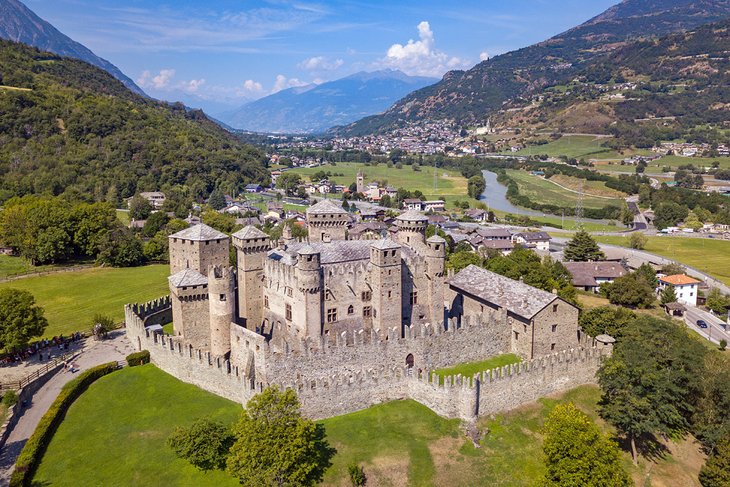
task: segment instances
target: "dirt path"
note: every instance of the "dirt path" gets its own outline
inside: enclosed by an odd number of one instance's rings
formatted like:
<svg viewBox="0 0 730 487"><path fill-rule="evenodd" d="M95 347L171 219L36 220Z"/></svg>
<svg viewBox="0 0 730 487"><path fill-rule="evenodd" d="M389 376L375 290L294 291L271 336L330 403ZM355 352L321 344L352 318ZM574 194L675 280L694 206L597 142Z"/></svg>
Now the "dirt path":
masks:
<svg viewBox="0 0 730 487"><path fill-rule="evenodd" d="M34 394L26 407L22 412L18 422L12 431L4 448L0 453L0 487L8 484L15 461L20 452L42 417L46 413L64 385L71 380L78 376L79 372L73 373L61 370ZM121 330L116 332L114 338L100 342L89 341L88 345L73 362L83 371L103 363L122 360L130 353L134 351L126 339L125 332Z"/></svg>

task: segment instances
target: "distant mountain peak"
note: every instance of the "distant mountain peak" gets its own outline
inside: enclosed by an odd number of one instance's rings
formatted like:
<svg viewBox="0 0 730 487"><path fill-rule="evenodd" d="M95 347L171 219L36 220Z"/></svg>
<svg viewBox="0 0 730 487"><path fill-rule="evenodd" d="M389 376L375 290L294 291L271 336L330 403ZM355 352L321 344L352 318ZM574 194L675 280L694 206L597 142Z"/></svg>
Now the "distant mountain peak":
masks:
<svg viewBox="0 0 730 487"><path fill-rule="evenodd" d="M81 60L105 70L119 80L129 89L141 95L146 96L143 90L138 86L118 68L108 61L98 56L85 46L73 40L61 32L48 22L42 19L19 0L0 0L0 38L26 44L59 55Z"/></svg>

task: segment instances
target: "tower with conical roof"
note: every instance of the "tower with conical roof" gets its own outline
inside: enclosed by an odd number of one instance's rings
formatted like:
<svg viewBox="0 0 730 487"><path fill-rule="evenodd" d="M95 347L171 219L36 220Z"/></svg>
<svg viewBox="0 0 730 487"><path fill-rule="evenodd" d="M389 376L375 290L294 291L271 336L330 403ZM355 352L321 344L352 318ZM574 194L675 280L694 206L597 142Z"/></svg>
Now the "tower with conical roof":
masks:
<svg viewBox="0 0 730 487"><path fill-rule="evenodd" d="M336 240L345 240L349 221L350 221L349 213L340 206L328 199L324 199L316 204L307 208L306 215L310 242L328 242Z"/></svg>
<svg viewBox="0 0 730 487"><path fill-rule="evenodd" d="M238 288L237 299L238 309L237 314L240 322L244 324L249 330L256 331L256 328L261 326L263 321L264 289L264 263L267 253L271 248L269 236L253 226L247 226L232 235L237 257L237 280Z"/></svg>

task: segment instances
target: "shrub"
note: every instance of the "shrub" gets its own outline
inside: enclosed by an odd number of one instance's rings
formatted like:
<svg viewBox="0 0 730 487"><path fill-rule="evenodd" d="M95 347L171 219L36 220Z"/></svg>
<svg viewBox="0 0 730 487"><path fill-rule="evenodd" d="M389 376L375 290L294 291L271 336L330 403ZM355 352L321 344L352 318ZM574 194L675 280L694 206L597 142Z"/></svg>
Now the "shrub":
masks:
<svg viewBox="0 0 730 487"><path fill-rule="evenodd" d="M66 412L72 403L96 380L116 370L119 365L115 362L110 362L92 368L82 373L76 378L64 385L56 399L42 418L31 436L26 443L16 462L14 471L10 481L9 487L24 487L29 485L36 469L51 439L64 417Z"/></svg>
<svg viewBox="0 0 730 487"><path fill-rule="evenodd" d="M12 390L9 390L2 398L2 404L9 408L16 404L18 400L18 396L16 392Z"/></svg>
<svg viewBox="0 0 730 487"><path fill-rule="evenodd" d="M719 347L721 351L725 351L727 347L727 340L723 339L719 341Z"/></svg>
<svg viewBox="0 0 730 487"><path fill-rule="evenodd" d="M356 463L353 463L348 466L348 471L352 486L355 487L361 487L365 485L366 481L366 477L364 471L362 467Z"/></svg>
<svg viewBox="0 0 730 487"><path fill-rule="evenodd" d="M131 367L145 364L150 362L150 352L147 350L142 350L142 351L129 354L126 358L127 364Z"/></svg>

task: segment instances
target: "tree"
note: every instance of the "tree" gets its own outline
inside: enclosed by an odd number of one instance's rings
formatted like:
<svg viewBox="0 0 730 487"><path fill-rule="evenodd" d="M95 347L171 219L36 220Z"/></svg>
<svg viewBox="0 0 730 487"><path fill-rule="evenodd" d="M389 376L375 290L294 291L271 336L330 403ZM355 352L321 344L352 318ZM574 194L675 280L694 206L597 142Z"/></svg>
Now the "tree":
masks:
<svg viewBox="0 0 730 487"><path fill-rule="evenodd" d="M599 261L605 259L605 256L596 242L585 230L580 229L565 246L564 251L564 256L565 260L578 262L591 261Z"/></svg>
<svg viewBox="0 0 730 487"><path fill-rule="evenodd" d="M631 233L627 239L629 247L633 249L641 250L645 249L646 245L648 241L647 237L641 232L636 231Z"/></svg>
<svg viewBox="0 0 730 487"><path fill-rule="evenodd" d="M703 222L699 219L697 215L694 211L690 211L688 215L684 220L684 226L693 230L693 231L697 231L702 228Z"/></svg>
<svg viewBox="0 0 730 487"><path fill-rule="evenodd" d="M216 469L221 470L225 469L229 452L234 442L234 437L230 429L222 424L206 418L202 418L194 422L189 428L177 427L166 441L167 445L173 450L178 457L188 461L199 470L208 471Z"/></svg>
<svg viewBox="0 0 730 487"><path fill-rule="evenodd" d="M708 458L706 462L701 469L699 475L699 481L703 487L727 487L730 483L730 434L719 444L716 452Z"/></svg>
<svg viewBox="0 0 730 487"><path fill-rule="evenodd" d="M602 433L595 423L572 403L557 405L549 415L543 429L544 438L543 451L546 470L542 485L551 487L572 486L617 487L634 485L621 462L620 451L616 442Z"/></svg>
<svg viewBox="0 0 730 487"><path fill-rule="evenodd" d="M149 201L142 197L141 195L137 194L132 199L129 204L130 218L137 220L145 220L150 215L152 210L152 206Z"/></svg>
<svg viewBox="0 0 730 487"><path fill-rule="evenodd" d="M109 231L101 245L97 258L97 262L116 267L129 267L141 265L144 261L144 255L142 243L129 229L120 226L117 229Z"/></svg>
<svg viewBox="0 0 730 487"><path fill-rule="evenodd" d="M656 272L652 266L648 263L644 262L635 271L637 275L642 277L649 285L652 289L656 289L658 285L658 279L656 275Z"/></svg>
<svg viewBox="0 0 730 487"><path fill-rule="evenodd" d="M41 336L48 324L42 307L36 306L34 296L28 291L11 288L0 289L0 349L10 352L19 350L25 347L32 338Z"/></svg>
<svg viewBox="0 0 730 487"><path fill-rule="evenodd" d="M598 381L602 391L599 409L600 415L629 440L635 465L638 457L637 444L642 441L651 441L654 434L677 434L686 431L699 394L699 382L696 378L701 377L706 350L702 345L689 337L684 327L670 320L641 315L627 326L621 340L617 341L612 355L604 361L598 372Z"/></svg>
<svg viewBox="0 0 730 487"><path fill-rule="evenodd" d="M287 485L310 486L320 481L335 452L325 440L323 427L306 418L302 417L296 393L291 389L281 392L275 387L269 387L249 401L233 431L236 439L231 449L227 462L227 471L241 482L243 486L257 487L263 485L283 486Z"/></svg>
<svg viewBox="0 0 730 487"><path fill-rule="evenodd" d="M282 173L277 179L276 184L277 188L284 190L288 196L292 196L296 194L297 190L301 183L301 178L298 174L288 171Z"/></svg>
<svg viewBox="0 0 730 487"><path fill-rule="evenodd" d="M468 179L468 195L474 199L479 199L481 195L484 191L486 187L486 182L484 178L480 173Z"/></svg>
<svg viewBox="0 0 730 487"><path fill-rule="evenodd" d="M681 264L675 263L671 263L662 267L661 272L666 275L676 275L685 273L685 268Z"/></svg>
<svg viewBox="0 0 730 487"><path fill-rule="evenodd" d="M616 279L611 283L606 283L601 286L601 293L605 295L612 304L634 308L638 307L643 308L647 308L651 306L655 299L654 290L646 281L642 276L636 273L632 273L620 277Z"/></svg>
<svg viewBox="0 0 730 487"><path fill-rule="evenodd" d="M165 212L159 211L158 212L152 213L147 219L142 229L142 235L145 237L152 237L162 230L169 220L169 218Z"/></svg>
<svg viewBox="0 0 730 487"><path fill-rule="evenodd" d="M660 297L660 301L662 305L667 305L665 304L676 302L677 300L677 296L673 286L666 286L663 290Z"/></svg>
<svg viewBox="0 0 730 487"><path fill-rule="evenodd" d="M635 320L637 316L634 312L623 307L605 306L601 306L587 311L581 314L579 320L579 327L592 338L602 334L607 334L617 339L621 338L627 326Z"/></svg>
<svg viewBox="0 0 730 487"><path fill-rule="evenodd" d="M658 205L655 211L655 216L654 225L660 230L671 226L675 226L678 222L683 221L687 216L689 211L687 207L673 202L666 202Z"/></svg>
<svg viewBox="0 0 730 487"><path fill-rule="evenodd" d="M621 215L620 217L622 224L626 226L627 227L631 227L633 224L634 220L634 216L633 212L629 210L630 209L624 207L621 211Z"/></svg>
<svg viewBox="0 0 730 487"><path fill-rule="evenodd" d="M483 259L476 253L470 250L459 250L461 251L456 251L449 256L446 263L446 268L455 270L453 272L458 272L470 265L482 266Z"/></svg>
<svg viewBox="0 0 730 487"><path fill-rule="evenodd" d="M96 314L93 319L91 326L91 332L95 339L106 338L109 332L115 328L115 324L113 319L109 316L100 314Z"/></svg>
<svg viewBox="0 0 730 487"><path fill-rule="evenodd" d="M208 199L208 203L214 210L218 210L222 209L226 207L226 202L224 194L220 190L216 189L216 190L212 191Z"/></svg>
<svg viewBox="0 0 730 487"><path fill-rule="evenodd" d="M699 381L700 389L698 396L698 402L692 417L692 431L702 445L704 451L708 454L712 454L717 451L719 443L725 438L730 438L730 417L727 413L730 408L730 381L726 380L730 372L730 357L723 353L709 353L705 360L704 371Z"/></svg>
<svg viewBox="0 0 730 487"><path fill-rule="evenodd" d="M712 311L720 315L725 315L730 307L730 298L722 294L718 288L712 288L707 295L706 304Z"/></svg>

